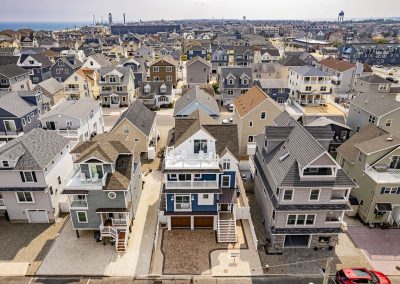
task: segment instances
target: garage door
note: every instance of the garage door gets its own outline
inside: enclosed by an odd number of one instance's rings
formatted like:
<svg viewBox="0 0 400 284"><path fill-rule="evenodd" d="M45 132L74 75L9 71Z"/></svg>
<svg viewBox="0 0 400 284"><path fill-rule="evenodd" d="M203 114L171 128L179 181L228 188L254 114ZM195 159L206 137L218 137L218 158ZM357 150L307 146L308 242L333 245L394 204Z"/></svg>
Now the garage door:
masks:
<svg viewBox="0 0 400 284"><path fill-rule="evenodd" d="M190 217L171 217L171 226L174 228L190 228L191 222Z"/></svg>
<svg viewBox="0 0 400 284"><path fill-rule="evenodd" d="M49 223L48 218L46 210L27 210L30 223Z"/></svg>
<svg viewBox="0 0 400 284"><path fill-rule="evenodd" d="M309 239L310 239L310 235L286 235L285 238L284 248L297 247L308 247Z"/></svg>
<svg viewBox="0 0 400 284"><path fill-rule="evenodd" d="M211 216L203 216L201 217L194 217L194 227L197 228L201 227L202 228L213 228L213 217Z"/></svg>

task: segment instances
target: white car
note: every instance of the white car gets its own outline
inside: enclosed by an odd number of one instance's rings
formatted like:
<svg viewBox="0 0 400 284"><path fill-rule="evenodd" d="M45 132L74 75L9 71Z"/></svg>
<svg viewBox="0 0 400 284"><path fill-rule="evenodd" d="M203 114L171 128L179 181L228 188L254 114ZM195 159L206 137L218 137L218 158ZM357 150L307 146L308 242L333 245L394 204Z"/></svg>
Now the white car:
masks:
<svg viewBox="0 0 400 284"><path fill-rule="evenodd" d="M229 104L228 107L228 111L229 111L233 112L234 108L234 104Z"/></svg>

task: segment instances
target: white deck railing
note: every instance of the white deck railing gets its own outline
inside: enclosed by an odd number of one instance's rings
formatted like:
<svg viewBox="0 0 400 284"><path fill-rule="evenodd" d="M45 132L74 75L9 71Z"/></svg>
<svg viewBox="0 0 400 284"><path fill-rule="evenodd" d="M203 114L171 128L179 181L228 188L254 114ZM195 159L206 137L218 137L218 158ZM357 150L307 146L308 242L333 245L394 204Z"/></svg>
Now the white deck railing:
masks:
<svg viewBox="0 0 400 284"><path fill-rule="evenodd" d="M365 173L369 176L375 181L381 183L394 183L399 181L400 179L400 170L394 169L382 169L382 171L377 171L374 167L367 165L366 166Z"/></svg>
<svg viewBox="0 0 400 284"><path fill-rule="evenodd" d="M127 227L128 223L127 224L127 219L111 219L112 223L112 226L115 227Z"/></svg>
<svg viewBox="0 0 400 284"><path fill-rule="evenodd" d="M192 181L165 181L165 185L166 189L170 189L191 188L196 188L196 189L200 188L209 189L214 188L218 188L218 182L216 181L196 181L190 180Z"/></svg>
<svg viewBox="0 0 400 284"><path fill-rule="evenodd" d="M165 168L167 169L192 168L196 169L197 168L205 168L210 169L219 168L219 155L214 154L213 152L205 153L191 154L187 154L183 151L175 151L174 147L167 147L165 158Z"/></svg>
<svg viewBox="0 0 400 284"><path fill-rule="evenodd" d="M70 130L66 129L68 130L47 130L50 131L55 132L59 135L68 138L73 138L77 139L79 138L79 134L78 130Z"/></svg>

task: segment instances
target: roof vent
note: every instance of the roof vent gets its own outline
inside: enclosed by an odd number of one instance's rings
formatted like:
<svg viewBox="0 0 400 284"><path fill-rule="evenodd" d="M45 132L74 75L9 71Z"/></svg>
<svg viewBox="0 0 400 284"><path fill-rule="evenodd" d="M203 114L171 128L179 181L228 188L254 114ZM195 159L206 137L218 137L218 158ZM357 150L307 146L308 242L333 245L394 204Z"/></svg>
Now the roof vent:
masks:
<svg viewBox="0 0 400 284"><path fill-rule="evenodd" d="M368 104L368 100L366 98L365 103L366 104Z"/></svg>
<svg viewBox="0 0 400 284"><path fill-rule="evenodd" d="M288 151L287 153L286 153L282 156L278 159L281 161L281 162L285 160L290 154Z"/></svg>
<svg viewBox="0 0 400 284"><path fill-rule="evenodd" d="M385 140L389 142L392 141L393 141L393 137L391 134L390 137L389 137Z"/></svg>

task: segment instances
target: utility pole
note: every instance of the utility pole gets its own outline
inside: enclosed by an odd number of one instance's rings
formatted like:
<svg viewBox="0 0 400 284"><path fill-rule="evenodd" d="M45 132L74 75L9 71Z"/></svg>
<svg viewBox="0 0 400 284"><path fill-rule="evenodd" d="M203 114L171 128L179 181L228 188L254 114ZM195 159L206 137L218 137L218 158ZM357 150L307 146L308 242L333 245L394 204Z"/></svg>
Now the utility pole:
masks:
<svg viewBox="0 0 400 284"><path fill-rule="evenodd" d="M329 280L330 270L330 266L333 259L333 257L329 257L327 260L325 270L323 282L323 284L328 284Z"/></svg>

